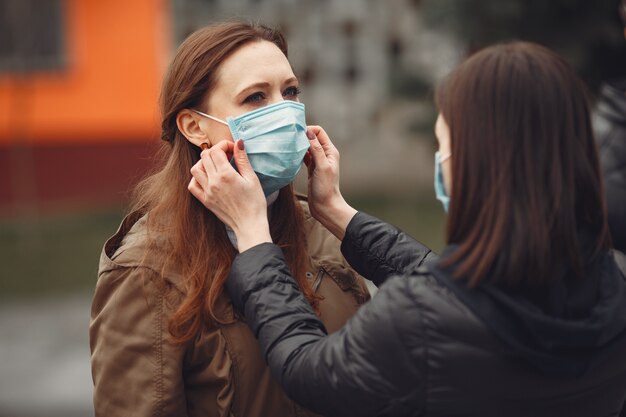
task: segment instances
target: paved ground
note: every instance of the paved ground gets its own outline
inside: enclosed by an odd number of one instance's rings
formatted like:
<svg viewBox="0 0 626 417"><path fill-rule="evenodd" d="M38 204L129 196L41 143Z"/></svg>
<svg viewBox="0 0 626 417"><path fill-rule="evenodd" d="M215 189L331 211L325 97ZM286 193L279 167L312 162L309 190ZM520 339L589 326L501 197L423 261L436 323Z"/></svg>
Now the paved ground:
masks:
<svg viewBox="0 0 626 417"><path fill-rule="evenodd" d="M92 399L92 385L89 361L88 328L90 301L90 294L80 294L57 299L21 302L3 302L0 306L0 417L72 417L93 416Z"/></svg>
<svg viewBox="0 0 626 417"><path fill-rule="evenodd" d="M74 417L93 416L92 399L92 384L89 360L88 329L91 294L79 294L62 298L15 302L4 302L0 307L0 417ZM373 285L370 291L375 292Z"/></svg>

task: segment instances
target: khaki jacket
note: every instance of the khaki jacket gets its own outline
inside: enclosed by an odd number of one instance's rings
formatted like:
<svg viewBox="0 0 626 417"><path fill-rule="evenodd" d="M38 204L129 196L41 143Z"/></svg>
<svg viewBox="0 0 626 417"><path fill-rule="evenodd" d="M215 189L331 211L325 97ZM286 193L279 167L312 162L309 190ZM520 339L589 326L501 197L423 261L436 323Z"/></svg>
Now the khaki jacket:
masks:
<svg viewBox="0 0 626 417"><path fill-rule="evenodd" d="M117 233L106 242L101 256L97 284L91 310L90 341L95 415L108 417L121 416L246 416L310 416L314 415L287 398L284 392L273 379L265 363L256 340L246 323L238 320L232 324L217 327L208 326L192 341L184 345L170 344L168 328L169 318L184 298L185 290L182 276L176 270L164 272L165 286L153 254L145 254L146 220L135 212L124 219ZM320 303L321 319L329 332L337 331L369 296L364 280L348 267L340 252L340 242L309 215L306 203L302 203L306 211L306 233L311 263L307 276L323 299ZM225 292L219 303L228 317L234 317L232 303Z"/></svg>

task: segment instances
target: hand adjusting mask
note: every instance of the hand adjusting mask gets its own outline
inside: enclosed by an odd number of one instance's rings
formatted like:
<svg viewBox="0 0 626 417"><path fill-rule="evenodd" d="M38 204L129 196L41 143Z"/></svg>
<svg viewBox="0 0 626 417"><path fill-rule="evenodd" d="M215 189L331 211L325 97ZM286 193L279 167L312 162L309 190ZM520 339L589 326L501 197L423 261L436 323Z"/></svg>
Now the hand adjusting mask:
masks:
<svg viewBox="0 0 626 417"><path fill-rule="evenodd" d="M300 170L304 156L309 147L309 142L306 136L305 105L288 99L274 104L269 105L235 117L228 117L226 121L193 109L194 112L223 124L228 125L232 136L235 141L240 139L244 141L249 160L261 183L265 196L269 195L292 182ZM235 167L234 161L230 161Z"/></svg>

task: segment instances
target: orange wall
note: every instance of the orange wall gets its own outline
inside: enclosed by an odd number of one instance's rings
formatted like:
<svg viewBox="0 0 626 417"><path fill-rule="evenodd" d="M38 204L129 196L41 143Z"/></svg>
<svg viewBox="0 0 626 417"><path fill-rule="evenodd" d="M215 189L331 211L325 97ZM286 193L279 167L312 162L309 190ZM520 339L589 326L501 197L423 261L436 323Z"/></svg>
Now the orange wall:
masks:
<svg viewBox="0 0 626 417"><path fill-rule="evenodd" d="M158 93L169 50L169 31L167 0L65 0L63 22L67 64L63 71L21 75L0 73L0 144L21 140L38 143L53 143L143 140L158 137Z"/></svg>

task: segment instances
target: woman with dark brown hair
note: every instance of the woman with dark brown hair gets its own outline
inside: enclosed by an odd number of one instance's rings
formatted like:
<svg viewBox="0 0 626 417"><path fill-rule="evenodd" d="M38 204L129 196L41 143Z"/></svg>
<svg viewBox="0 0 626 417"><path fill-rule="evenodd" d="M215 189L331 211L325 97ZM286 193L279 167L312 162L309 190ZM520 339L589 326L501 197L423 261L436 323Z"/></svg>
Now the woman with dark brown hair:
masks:
<svg viewBox="0 0 626 417"><path fill-rule="evenodd" d="M338 186L339 153L320 127L309 130L309 203L312 214L342 241L342 252L353 267L380 287L378 294L339 331L329 336L295 283L285 263L284 251L272 243L258 182L248 164L245 141L205 151L194 168L189 190L237 233L242 242L226 284L235 305L245 315L274 374L291 397L321 414L339 416L617 416L626 412L626 264L624 255L610 248L601 179L584 86L567 63L550 50L535 44L519 42L490 47L471 56L446 79L436 94L440 113L436 127L440 150L436 153L436 192L448 211L447 246L440 258L396 228L352 208L344 200ZM234 195L252 201L245 209L238 209ZM227 162L224 150L233 153L239 174Z"/></svg>
<svg viewBox="0 0 626 417"><path fill-rule="evenodd" d="M309 305L330 331L338 329L369 296L363 280L347 266L340 252L339 241L310 216L305 199L295 196L291 185L308 147L303 105L298 102L299 86L287 58L287 45L281 33L263 26L234 23L210 26L193 33L181 44L165 78L162 93L162 166L138 186L134 207L115 235L106 242L101 257L98 280L92 307L90 329L95 415L102 416L301 416L312 414L288 399L270 375L253 334L234 309L223 287L239 245L246 243L194 198L187 188L192 167L200 158L201 148L211 148L223 139L245 138L251 151L249 155L263 188L262 204L267 214L273 239L284 251L290 270ZM242 198L237 203L244 208L249 202Z"/></svg>

